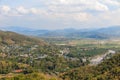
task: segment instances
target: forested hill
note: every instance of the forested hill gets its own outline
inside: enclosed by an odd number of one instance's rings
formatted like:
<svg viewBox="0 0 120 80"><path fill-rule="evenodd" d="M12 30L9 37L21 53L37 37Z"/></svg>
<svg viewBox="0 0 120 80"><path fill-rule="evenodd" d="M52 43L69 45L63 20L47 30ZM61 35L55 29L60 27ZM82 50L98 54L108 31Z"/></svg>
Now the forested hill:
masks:
<svg viewBox="0 0 120 80"><path fill-rule="evenodd" d="M32 38L27 36L21 35L14 32L6 31L0 31L0 44L5 44L10 45L15 44L20 45L18 44L23 45L27 45L34 44L45 45L46 43L44 41L36 39L37 38Z"/></svg>
<svg viewBox="0 0 120 80"><path fill-rule="evenodd" d="M96 66L86 66L75 69L74 69L63 74L60 76L64 79L62 80L120 80L120 54L117 54L115 55L111 58L107 60L106 60L100 64Z"/></svg>

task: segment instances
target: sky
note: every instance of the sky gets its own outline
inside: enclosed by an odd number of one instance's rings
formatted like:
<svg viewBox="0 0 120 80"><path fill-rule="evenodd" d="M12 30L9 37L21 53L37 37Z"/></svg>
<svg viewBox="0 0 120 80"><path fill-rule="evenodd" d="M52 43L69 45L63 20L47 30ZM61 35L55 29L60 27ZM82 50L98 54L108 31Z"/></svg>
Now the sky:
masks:
<svg viewBox="0 0 120 80"><path fill-rule="evenodd" d="M12 26L18 26L36 29L49 29L53 30L56 29L73 28L77 29L86 28L98 28L105 27L109 26L120 25L120 0L0 0L0 28L6 27L10 26L12 29Z"/></svg>

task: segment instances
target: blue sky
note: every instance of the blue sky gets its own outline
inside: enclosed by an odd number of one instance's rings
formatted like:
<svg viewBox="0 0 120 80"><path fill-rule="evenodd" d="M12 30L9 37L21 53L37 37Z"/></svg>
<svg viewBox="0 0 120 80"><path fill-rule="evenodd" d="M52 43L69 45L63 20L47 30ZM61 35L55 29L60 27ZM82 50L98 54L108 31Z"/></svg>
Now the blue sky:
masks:
<svg viewBox="0 0 120 80"><path fill-rule="evenodd" d="M0 0L0 28L6 27L9 26L19 26L31 28L38 29L57 29L70 28L74 28L78 29L83 28L98 28L103 27L116 25L120 25L120 0Z"/></svg>

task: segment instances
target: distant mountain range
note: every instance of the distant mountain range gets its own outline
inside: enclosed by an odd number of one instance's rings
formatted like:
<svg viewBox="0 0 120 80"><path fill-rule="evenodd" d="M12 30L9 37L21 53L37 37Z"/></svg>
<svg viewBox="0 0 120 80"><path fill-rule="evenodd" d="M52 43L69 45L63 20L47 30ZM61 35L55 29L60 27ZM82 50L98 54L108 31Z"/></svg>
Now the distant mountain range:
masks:
<svg viewBox="0 0 120 80"><path fill-rule="evenodd" d="M100 39L104 39L113 38L120 37L120 26L111 26L111 27L96 29L74 29L72 28L60 30L35 30L28 28L18 27L14 27L4 28L4 30L16 32L22 34L31 36L44 37L57 37L72 38L89 38Z"/></svg>

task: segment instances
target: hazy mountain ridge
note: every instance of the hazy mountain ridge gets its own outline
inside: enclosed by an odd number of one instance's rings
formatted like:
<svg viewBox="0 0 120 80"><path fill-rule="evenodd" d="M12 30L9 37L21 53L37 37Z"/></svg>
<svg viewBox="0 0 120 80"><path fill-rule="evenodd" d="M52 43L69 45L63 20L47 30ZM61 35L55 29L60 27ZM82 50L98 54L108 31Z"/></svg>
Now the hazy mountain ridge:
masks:
<svg viewBox="0 0 120 80"><path fill-rule="evenodd" d="M72 28L59 30L37 30L29 28L18 27L18 30L17 27L13 27L12 29L12 27L7 29L4 29L4 30L16 32L22 34L31 36L44 37L58 37L73 38L87 38L102 39L106 39L116 37L120 37L120 26L114 26L110 27L97 29L76 29Z"/></svg>

